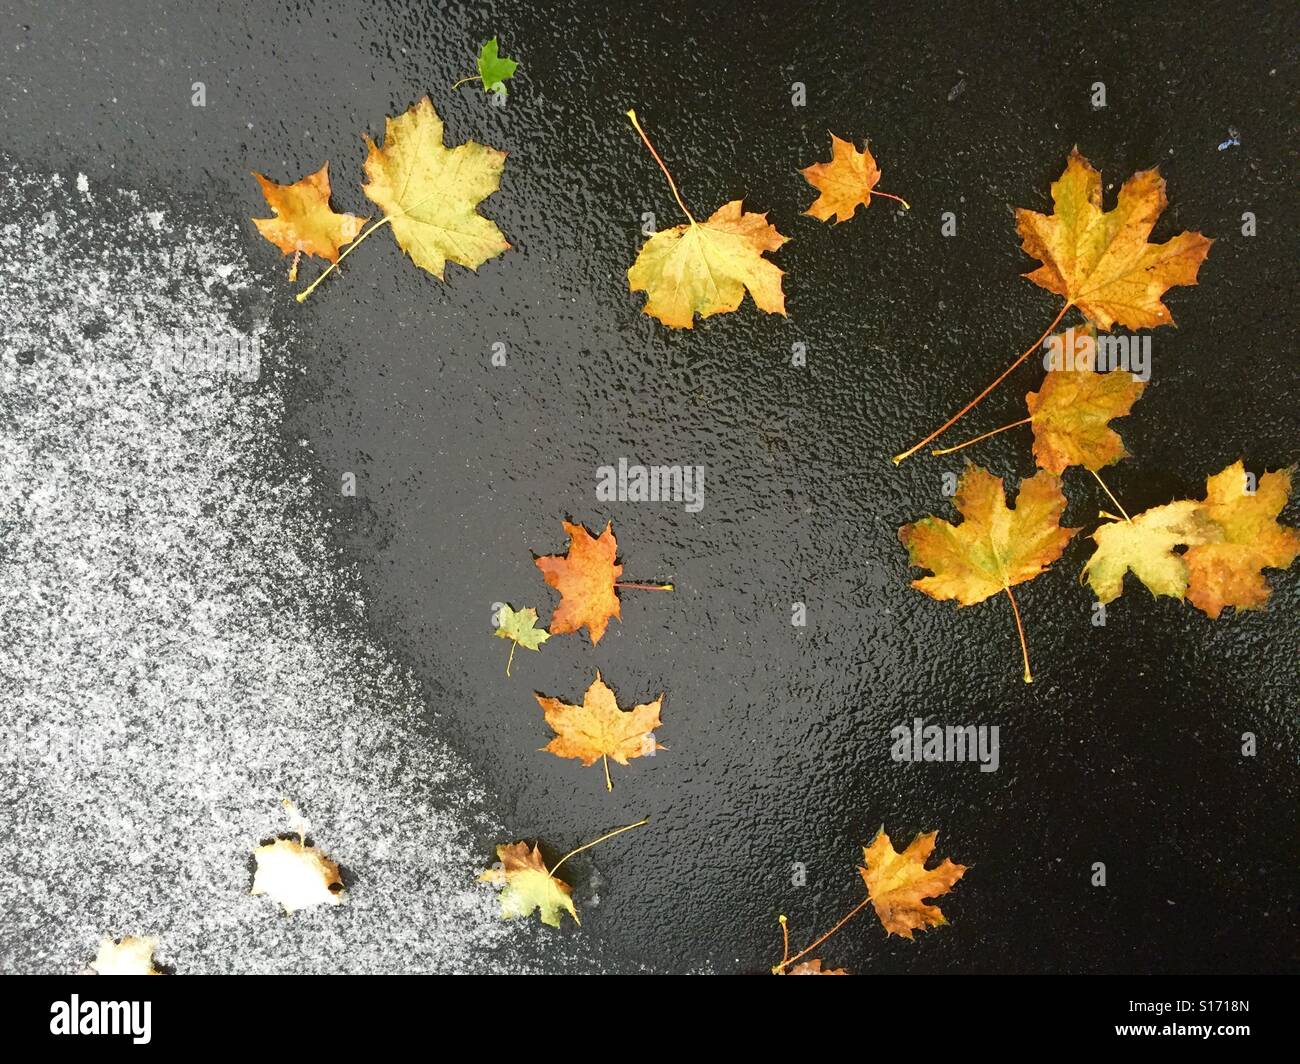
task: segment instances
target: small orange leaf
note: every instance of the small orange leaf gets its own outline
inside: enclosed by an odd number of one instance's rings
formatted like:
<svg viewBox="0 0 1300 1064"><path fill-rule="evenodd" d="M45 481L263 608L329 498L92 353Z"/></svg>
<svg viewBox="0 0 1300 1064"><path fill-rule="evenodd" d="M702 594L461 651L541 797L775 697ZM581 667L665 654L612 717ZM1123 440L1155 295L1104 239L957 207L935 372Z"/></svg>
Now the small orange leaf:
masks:
<svg viewBox="0 0 1300 1064"><path fill-rule="evenodd" d="M651 733L661 724L660 711L663 695L648 703L635 706L628 712L618 707L614 693L598 673L586 693L582 707L538 694L535 695L544 712L546 722L557 735L543 750L560 757L580 759L584 766L590 766L599 758L608 757L625 766L631 758L652 755L662 747Z"/></svg>
<svg viewBox="0 0 1300 1064"><path fill-rule="evenodd" d="M934 850L937 832L918 834L903 853L896 852L889 837L882 827L869 847L864 847L864 866L859 869L877 914L887 933L913 939L912 930L946 924L946 919L938 906L924 904L924 899L938 897L948 892L968 869L945 858L934 870L924 867Z"/></svg>
<svg viewBox="0 0 1300 1064"><path fill-rule="evenodd" d="M821 194L804 213L824 222L835 218L835 224L849 220L854 214L858 206L869 206L872 190L881 178L881 172L870 152L865 146L860 152L848 141L842 139L832 133L832 157L830 162L814 164L801 170L804 177Z"/></svg>
<svg viewBox="0 0 1300 1064"><path fill-rule="evenodd" d="M354 240L364 225L364 219L354 215L335 213L329 205L331 189L327 162L319 170L292 184L280 185L257 173L253 174L276 217L269 219L253 219L261 234L286 254L298 252L337 262L342 246Z"/></svg>

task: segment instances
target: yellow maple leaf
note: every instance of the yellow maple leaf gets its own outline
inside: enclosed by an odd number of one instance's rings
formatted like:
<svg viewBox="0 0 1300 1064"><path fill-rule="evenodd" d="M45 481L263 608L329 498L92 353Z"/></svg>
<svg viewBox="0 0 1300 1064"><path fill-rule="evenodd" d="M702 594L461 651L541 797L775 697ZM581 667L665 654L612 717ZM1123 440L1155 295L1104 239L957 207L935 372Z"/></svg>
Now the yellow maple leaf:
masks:
<svg viewBox="0 0 1300 1064"><path fill-rule="evenodd" d="M156 937L140 937L126 936L117 941L105 936L100 942L95 959L89 963L90 972L100 975L161 975L161 971L155 966L153 956L159 941Z"/></svg>
<svg viewBox="0 0 1300 1064"><path fill-rule="evenodd" d="M445 147L443 122L426 96L401 116L387 118L383 148L365 136L368 152L364 167L368 180L362 191L385 211L384 221L391 225L397 242L415 264L443 280L448 260L473 269L510 247L497 225L476 212L477 204L498 189L507 153L472 141L451 148Z"/></svg>
<svg viewBox="0 0 1300 1064"><path fill-rule="evenodd" d="M1222 537L1222 531L1206 517L1199 504L1191 501L1177 501L1149 509L1129 519L1121 519L1102 524L1092 535L1098 547L1085 565L1084 574L1098 601L1106 605L1122 593L1124 576L1130 569L1153 595L1182 599L1187 589L1188 571L1184 558L1174 551L1176 547L1211 542Z"/></svg>
<svg viewBox="0 0 1300 1064"><path fill-rule="evenodd" d="M607 789L613 789L608 767L608 757L626 766L631 758L652 755L662 748L651 732L661 725L660 712L663 695L651 702L638 705L627 711L619 708L613 691L603 680L598 671L580 706L564 703L558 699L535 694L546 720L556 735L543 749L559 757L579 759L584 766L591 766L598 758L603 759Z"/></svg>
<svg viewBox="0 0 1300 1064"><path fill-rule="evenodd" d="M505 920L524 918L537 910L542 924L559 928L561 912L568 912L579 925L580 920L571 896L572 886L555 877L546 869L538 846L534 845L531 850L525 841L496 847L499 864L480 874L479 881L491 883L502 888L500 896L501 918Z"/></svg>
<svg viewBox="0 0 1300 1064"><path fill-rule="evenodd" d="M1068 466L1080 465L1094 472L1129 455L1121 438L1108 424L1111 419L1128 414L1146 386L1128 372L1118 369L1106 373L1054 369L1047 374L1039 391L1026 394L1026 402L1034 435L1033 453L1039 467L1059 475Z"/></svg>
<svg viewBox="0 0 1300 1064"><path fill-rule="evenodd" d="M1227 605L1245 611L1263 608L1271 592L1261 570L1266 567L1287 569L1300 553L1300 531L1276 521L1290 496L1292 469L1264 473L1251 493L1243 464L1240 460L1207 479L1206 499L1200 505L1202 512L1222 530L1222 540L1190 546L1183 557L1188 571L1187 600L1214 619Z"/></svg>
<svg viewBox="0 0 1300 1064"><path fill-rule="evenodd" d="M925 904L924 899L938 897L948 892L968 869L946 858L934 869L924 867L934 850L937 833L919 834L903 852L896 852L883 826L870 845L864 848L864 866L859 869L878 917L888 934L912 939L914 930L946 924L947 920L937 906Z"/></svg>
<svg viewBox="0 0 1300 1064"><path fill-rule="evenodd" d="M1196 284L1198 270L1213 241L1196 232L1182 232L1163 244L1152 245L1146 241L1166 205L1165 183L1156 169L1137 172L1122 185L1115 209L1102 211L1101 175L1075 147L1072 151L1063 174L1051 187L1054 211L1050 216L1022 208L1015 212L1023 250L1044 264L1025 276L1042 287L1065 297L1068 306L1077 306L1100 330L1109 331L1116 322L1128 329L1150 328L1174 323L1160 297L1172 286Z"/></svg>
<svg viewBox="0 0 1300 1064"><path fill-rule="evenodd" d="M258 173L253 174L276 217L268 219L253 219L260 233L286 254L299 252L337 263L341 246L354 240L364 225L365 219L349 214L335 213L330 206L331 187L327 161L319 170L292 184L279 185Z"/></svg>
<svg viewBox="0 0 1300 1064"><path fill-rule="evenodd" d="M778 250L787 240L761 214L743 211L741 199L726 203L704 222L698 222L686 207L669 172L641 128L634 111L627 112L630 119L665 174L680 208L689 220L687 224L656 232L645 244L627 275L630 292L646 291L647 299L644 312L673 328L693 328L695 314L703 318L738 309L747 289L760 310L785 315L782 271L762 254Z"/></svg>
<svg viewBox="0 0 1300 1064"><path fill-rule="evenodd" d="M821 221L827 221L834 217L836 225L853 217L858 206L869 207L873 190L882 174L866 145L860 152L849 142L832 133L832 157L830 162L814 164L801 170L804 177L821 194L804 213ZM906 202L887 193L876 192L881 196L898 200L905 208L909 206Z"/></svg>

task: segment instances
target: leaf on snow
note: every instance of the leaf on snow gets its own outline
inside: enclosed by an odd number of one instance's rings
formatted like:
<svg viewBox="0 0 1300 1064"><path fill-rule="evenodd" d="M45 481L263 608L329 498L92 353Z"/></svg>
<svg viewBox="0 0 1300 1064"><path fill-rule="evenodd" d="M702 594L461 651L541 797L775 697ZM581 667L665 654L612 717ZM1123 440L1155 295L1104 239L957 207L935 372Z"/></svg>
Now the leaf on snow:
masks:
<svg viewBox="0 0 1300 1064"><path fill-rule="evenodd" d="M505 920L525 918L537 910L543 924L559 928L561 921L561 911L568 912L579 925L580 920L572 899L570 885L553 876L547 871L538 846L530 848L526 842L497 846L498 864L480 874L479 880L502 887L500 896L501 918Z"/></svg>
<svg viewBox="0 0 1300 1064"><path fill-rule="evenodd" d="M331 188L327 162L316 172L308 175L295 183L280 185L257 173L253 174L276 217L268 219L253 219L261 234L286 254L298 252L337 262L341 247L355 239L364 224L364 219L354 215L335 213L330 206Z"/></svg>
<svg viewBox="0 0 1300 1064"><path fill-rule="evenodd" d="M1161 298L1169 287L1196 284L1198 270L1213 241L1196 232L1182 232L1163 244L1152 245L1146 241L1166 205L1165 183L1156 169L1137 172L1122 185L1115 209L1103 212L1101 176L1075 147L1063 174L1051 187L1055 213L1046 215L1022 208L1015 213L1024 251L1044 264L1025 276L1042 287L1066 298L1068 304L1076 306L1100 329L1107 332L1117 323L1129 329L1141 329L1174 323Z"/></svg>
<svg viewBox="0 0 1300 1064"><path fill-rule="evenodd" d="M864 866L859 869L878 917L889 935L897 934L912 940L914 930L946 924L947 920L937 906L924 904L924 899L938 897L948 892L968 869L946 858L933 870L924 867L933 852L938 832L918 834L904 852L896 852L883 826L871 844L864 848Z"/></svg>
<svg viewBox="0 0 1300 1064"><path fill-rule="evenodd" d="M369 150L364 169L368 179L362 191L385 211L397 242L415 264L443 280L448 260L473 269L510 247L496 224L476 212L477 204L498 189L507 153L470 141L452 148L445 147L443 123L426 96L401 116L387 118L383 148L364 137Z"/></svg>
<svg viewBox="0 0 1300 1064"><path fill-rule="evenodd" d="M153 957L159 941L156 937L138 937L126 936L117 941L107 937L101 939L95 959L88 965L92 973L100 975L161 975L161 971L155 967Z"/></svg>
<svg viewBox="0 0 1300 1064"><path fill-rule="evenodd" d="M292 801L281 799L291 826L300 835L297 840L280 838L259 846L254 852L256 867L251 895L269 895L290 913L322 904L339 905L343 903L343 886L338 865L315 847L306 844L305 835L310 826Z"/></svg>

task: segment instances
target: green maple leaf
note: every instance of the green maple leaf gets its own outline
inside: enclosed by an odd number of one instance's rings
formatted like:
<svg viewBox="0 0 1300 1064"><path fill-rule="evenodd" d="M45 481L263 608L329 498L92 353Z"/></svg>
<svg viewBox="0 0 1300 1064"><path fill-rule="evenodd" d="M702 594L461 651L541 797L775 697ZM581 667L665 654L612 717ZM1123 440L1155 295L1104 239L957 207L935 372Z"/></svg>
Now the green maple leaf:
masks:
<svg viewBox="0 0 1300 1064"><path fill-rule="evenodd" d="M507 604L503 604L499 616L499 625L494 634L498 637L511 640L513 644L507 664L506 675L510 676L510 668L515 648L519 646L536 651L540 649L540 645L550 638L550 633L536 626L537 612L535 608L526 608L516 611Z"/></svg>
<svg viewBox="0 0 1300 1064"><path fill-rule="evenodd" d="M498 40L494 37L481 47L477 60L478 71L485 91L496 92L504 96L508 93L504 82L513 76L519 64L511 59L498 56Z"/></svg>

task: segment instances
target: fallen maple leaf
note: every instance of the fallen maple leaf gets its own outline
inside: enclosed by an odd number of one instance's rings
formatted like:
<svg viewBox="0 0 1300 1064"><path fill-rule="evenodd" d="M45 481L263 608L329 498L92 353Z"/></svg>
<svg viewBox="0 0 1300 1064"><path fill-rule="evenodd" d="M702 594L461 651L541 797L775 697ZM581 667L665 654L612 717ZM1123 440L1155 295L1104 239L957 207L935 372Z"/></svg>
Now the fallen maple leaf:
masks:
<svg viewBox="0 0 1300 1064"><path fill-rule="evenodd" d="M1103 524L1091 534L1098 547L1085 565L1084 574L1099 603L1108 604L1122 593L1124 576L1130 569L1153 594L1183 599L1188 585L1188 568L1185 559L1174 551L1176 547L1213 542L1222 537L1222 530L1208 518L1198 502L1177 501L1152 508L1131 518L1121 518Z"/></svg>
<svg viewBox="0 0 1300 1064"><path fill-rule="evenodd" d="M702 318L738 309L747 288L757 307L763 311L785 315L781 270L762 255L779 249L787 240L766 219L766 215L743 211L741 199L726 203L704 222L698 222L686 207L667 168L641 128L634 111L626 112L667 178L680 208L688 219L688 224L656 232L645 244L627 275L630 292L646 291L647 299L644 312L671 327L692 329L696 313Z"/></svg>
<svg viewBox="0 0 1300 1064"><path fill-rule="evenodd" d="M290 913L322 904L339 905L343 903L343 886L338 865L314 846L307 845L305 839L310 826L292 801L283 798L282 802L291 827L300 837L296 840L280 838L259 846L253 853L256 865L251 895L269 895Z"/></svg>
<svg viewBox="0 0 1300 1064"><path fill-rule="evenodd" d="M854 214L858 206L869 207L873 189L881 177L881 173L867 146L859 151L850 143L832 133L832 157L830 162L814 164L801 170L807 182L821 193L804 213L821 221L827 221L835 216L835 224L849 220ZM875 192L880 196L897 200L907 209L909 204L900 198L884 192Z"/></svg>
<svg viewBox="0 0 1300 1064"><path fill-rule="evenodd" d="M1071 152L1064 174L1050 187L1055 211L1049 216L1022 208L1015 213L1024 251L1044 264L1025 276L1042 287L1066 298L1067 306L1076 306L1100 329L1107 332L1116 322L1128 329L1143 329L1174 323L1161 298L1169 287L1196 284L1198 270L1213 241L1196 232L1184 232L1157 246L1146 241L1167 204L1164 181L1156 168L1137 172L1122 185L1115 209L1102 211L1101 175L1075 147Z"/></svg>
<svg viewBox="0 0 1300 1064"><path fill-rule="evenodd" d="M937 832L918 834L904 852L896 852L883 826L871 844L864 848L864 866L859 869L878 917L888 934L912 939L914 929L943 925L947 922L939 907L923 903L925 898L935 898L947 893L968 869L946 858L934 869L924 867L934 850Z"/></svg>
<svg viewBox="0 0 1300 1064"><path fill-rule="evenodd" d="M540 649L541 644L550 638L550 633L536 627L537 611L534 607L516 611L507 604L503 604L499 614L499 624L494 634L498 637L512 640L512 645L507 663L506 676L510 676L510 667L516 647L520 646L536 651Z"/></svg>
<svg viewBox="0 0 1300 1064"><path fill-rule="evenodd" d="M580 920L571 896L572 890L570 885L556 878L547 870L537 845L530 850L525 841L496 847L499 865L482 872L478 880L502 887L500 896L501 918L505 920L524 918L538 910L542 924L558 928L561 922L560 913L566 910L579 925Z"/></svg>
<svg viewBox="0 0 1300 1064"><path fill-rule="evenodd" d="M660 712L663 695L648 703L637 705L627 712L619 709L614 693L597 671L596 678L586 692L582 707L538 694L534 694L544 712L545 721L557 735L543 749L559 757L579 759L588 768L598 758L603 759L607 790L613 790L607 761L610 757L625 767L631 758L652 755L663 747L654 739L653 730L661 725Z"/></svg>
<svg viewBox="0 0 1300 1064"><path fill-rule="evenodd" d="M557 878L555 873L570 857L624 832L648 823L648 818L612 831L578 847L561 857L551 869L547 870L537 844L530 849L526 842L498 845L496 851L499 859L497 864L481 873L477 880L502 888L500 898L502 920L525 918L537 910L542 923L554 927L560 927L561 911L567 911L579 925L580 920L571 896L572 886Z"/></svg>
<svg viewBox="0 0 1300 1064"><path fill-rule="evenodd" d="M95 959L89 963L90 972L99 975L161 975L161 971L154 965L153 954L158 945L159 939L155 937L138 937L126 936L117 941L107 937L101 939Z"/></svg>
<svg viewBox="0 0 1300 1064"><path fill-rule="evenodd" d="M850 973L844 969L822 969L822 963L818 958L808 961L802 962L786 971L782 971L780 974L792 976L846 976Z"/></svg>
<svg viewBox="0 0 1300 1064"><path fill-rule="evenodd" d="M892 459L896 465L946 431L979 403L1034 352L1073 307L1077 307L1099 330L1108 331L1117 323L1133 330L1174 323L1161 298L1169 287L1196 284L1198 271L1213 241L1199 233L1186 231L1157 246L1146 241L1166 205L1165 184L1155 169L1136 173L1122 186L1115 209L1103 213L1100 173L1074 148L1061 178L1052 184L1053 216L1018 208L1017 223L1023 250L1044 263L1025 276L1066 300L1044 333L972 400L928 436Z"/></svg>
<svg viewBox="0 0 1300 1064"><path fill-rule="evenodd" d="M327 161L319 170L294 183L280 185L257 173L253 174L276 217L268 219L252 219L262 235L284 253L304 254L320 257L333 263L338 261L340 248L354 240L365 224L365 219L354 215L334 212L330 206L331 189ZM295 279L297 273L291 272L291 280Z"/></svg>
<svg viewBox="0 0 1300 1064"><path fill-rule="evenodd" d="M382 226L391 225L397 243L416 265L445 281L445 267L448 260L473 269L511 247L496 224L476 212L479 203L498 189L506 153L471 140L449 149L444 143L444 125L426 95L402 115L387 118L383 148L364 135L368 151L364 169L368 180L361 190L384 210L384 216L369 227L314 282L295 297L301 303L359 245Z"/></svg>
<svg viewBox="0 0 1300 1064"><path fill-rule="evenodd" d="M1033 453L1039 467L1059 475L1069 466L1080 465L1095 473L1104 467L1129 456L1121 438L1108 424L1111 419L1128 414L1146 386L1128 372L1116 369L1106 373L1087 371L1053 370L1048 373L1039 391L1026 394L1026 402L1034 435Z"/></svg>
<svg viewBox="0 0 1300 1064"><path fill-rule="evenodd" d="M1006 507L1003 482L980 467L968 465L959 483L954 504L965 520L958 526L932 516L902 527L898 533L913 566L931 570L932 575L912 581L912 586L938 600L954 599L962 606L972 605L1004 591L1012 603L1023 653L1025 682L1032 682L1028 652L1018 608L1010 587L1036 578L1058 557L1078 530L1058 525L1066 504L1058 476L1044 470L1021 483L1014 510Z"/></svg>
<svg viewBox="0 0 1300 1064"><path fill-rule="evenodd" d="M673 584L657 585L617 582L623 567L615 562L618 546L609 521L599 537L592 537L584 526L564 520L562 526L571 539L567 554L535 557L535 563L542 573L546 583L561 593L561 602L552 615L548 631L553 635L575 632L586 625L593 645L597 644L605 633L610 618L621 619L621 604L615 588L650 590L673 590Z"/></svg>
<svg viewBox="0 0 1300 1064"><path fill-rule="evenodd" d="M1288 569L1300 553L1300 531L1276 521L1290 496L1292 469L1267 472L1260 477L1253 493L1247 493L1247 476L1240 460L1207 479L1206 499L1200 504L1202 512L1222 530L1222 540L1191 545L1183 557L1188 569L1187 600L1216 620L1227 605L1244 611L1263 608L1271 593L1261 570L1266 567Z"/></svg>
<svg viewBox="0 0 1300 1064"><path fill-rule="evenodd" d="M485 92L494 92L503 97L509 94L504 82L513 76L519 65L517 61L499 55L498 39L494 37L482 45L477 57L477 74L461 79L451 86L455 89L471 81L480 81Z"/></svg>

